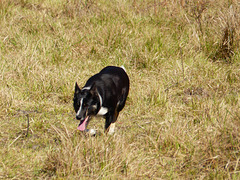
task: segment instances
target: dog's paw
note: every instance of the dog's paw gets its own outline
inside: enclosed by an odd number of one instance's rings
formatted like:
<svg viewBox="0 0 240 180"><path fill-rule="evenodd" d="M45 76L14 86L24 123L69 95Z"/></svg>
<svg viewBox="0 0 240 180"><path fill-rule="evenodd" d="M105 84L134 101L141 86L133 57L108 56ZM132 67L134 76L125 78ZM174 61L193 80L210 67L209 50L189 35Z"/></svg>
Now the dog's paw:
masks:
<svg viewBox="0 0 240 180"><path fill-rule="evenodd" d="M106 134L110 135L114 135L115 133L115 131L112 131L108 130L110 131Z"/></svg>
<svg viewBox="0 0 240 180"><path fill-rule="evenodd" d="M89 129L88 132L91 136L95 136L96 134L96 130L94 129Z"/></svg>

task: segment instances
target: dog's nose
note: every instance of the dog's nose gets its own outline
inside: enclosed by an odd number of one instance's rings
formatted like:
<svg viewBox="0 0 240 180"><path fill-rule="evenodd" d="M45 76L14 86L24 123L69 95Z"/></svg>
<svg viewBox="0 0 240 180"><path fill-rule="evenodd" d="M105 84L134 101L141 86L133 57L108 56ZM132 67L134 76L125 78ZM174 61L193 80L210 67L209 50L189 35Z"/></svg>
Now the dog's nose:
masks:
<svg viewBox="0 0 240 180"><path fill-rule="evenodd" d="M76 119L79 120L81 120L81 117L77 115L76 114Z"/></svg>

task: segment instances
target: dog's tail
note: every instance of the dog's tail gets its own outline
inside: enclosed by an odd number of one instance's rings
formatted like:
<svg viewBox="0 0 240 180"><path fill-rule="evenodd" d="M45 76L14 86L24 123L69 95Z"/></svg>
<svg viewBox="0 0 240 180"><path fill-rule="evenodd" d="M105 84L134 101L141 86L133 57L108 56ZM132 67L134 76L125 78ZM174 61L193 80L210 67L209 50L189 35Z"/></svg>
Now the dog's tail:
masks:
<svg viewBox="0 0 240 180"><path fill-rule="evenodd" d="M124 66L122 64L121 68L126 72L126 70Z"/></svg>

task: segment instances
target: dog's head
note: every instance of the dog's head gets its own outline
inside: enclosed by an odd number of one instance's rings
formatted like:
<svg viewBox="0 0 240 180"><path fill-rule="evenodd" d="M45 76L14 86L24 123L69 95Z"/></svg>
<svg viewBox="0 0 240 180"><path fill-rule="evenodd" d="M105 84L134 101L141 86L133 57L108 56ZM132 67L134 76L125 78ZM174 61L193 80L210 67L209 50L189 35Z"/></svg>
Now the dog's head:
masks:
<svg viewBox="0 0 240 180"><path fill-rule="evenodd" d="M75 85L75 91L73 100L73 104L76 114L76 119L81 121L78 127L79 130L83 131L85 130L90 119L90 116L96 115L99 104L99 97L97 92L96 85L94 84L90 87L83 88L82 91L79 87L77 83Z"/></svg>

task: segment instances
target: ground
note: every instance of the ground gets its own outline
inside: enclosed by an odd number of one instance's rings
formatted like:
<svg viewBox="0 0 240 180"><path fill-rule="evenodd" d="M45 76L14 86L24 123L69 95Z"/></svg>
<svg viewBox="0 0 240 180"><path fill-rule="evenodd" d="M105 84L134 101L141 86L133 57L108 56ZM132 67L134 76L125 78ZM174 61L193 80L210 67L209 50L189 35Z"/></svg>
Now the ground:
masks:
<svg viewBox="0 0 240 180"><path fill-rule="evenodd" d="M239 4L236 0L228 1L179 1L175 0L165 1L116 0L112 1L98 0L67 0L1 0L0 5L0 132L0 178L5 179L150 179L240 179L240 110L240 64L239 49L240 29ZM76 119L72 103L75 81L82 87L88 78L108 65L124 66L130 78L130 93L125 107L119 116L115 129L115 134L108 136L103 133L104 119L93 119L88 126L97 130L97 135L93 137L85 135L77 130L78 123Z"/></svg>

